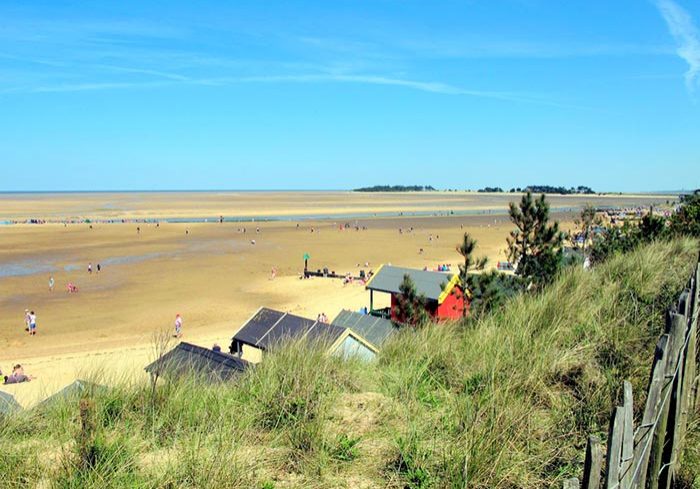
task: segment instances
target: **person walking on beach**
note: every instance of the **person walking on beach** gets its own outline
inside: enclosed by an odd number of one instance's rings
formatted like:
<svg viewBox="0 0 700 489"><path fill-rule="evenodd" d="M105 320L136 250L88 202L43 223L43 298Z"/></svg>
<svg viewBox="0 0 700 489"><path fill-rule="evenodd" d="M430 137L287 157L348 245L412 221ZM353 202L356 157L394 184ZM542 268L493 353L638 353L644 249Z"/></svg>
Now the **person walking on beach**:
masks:
<svg viewBox="0 0 700 489"><path fill-rule="evenodd" d="M88 265L88 266L87 270L89 274L92 274L92 264L91 261Z"/></svg>
<svg viewBox="0 0 700 489"><path fill-rule="evenodd" d="M25 331L29 331L30 317L30 313L29 309L25 309L24 322L25 320Z"/></svg>
<svg viewBox="0 0 700 489"><path fill-rule="evenodd" d="M29 317L29 326L28 330L30 335L35 335L36 333L36 315L34 311L31 311Z"/></svg>
<svg viewBox="0 0 700 489"><path fill-rule="evenodd" d="M175 333L174 336L179 339L182 335L182 330L183 320L179 312L176 316L174 325L175 329Z"/></svg>
<svg viewBox="0 0 700 489"><path fill-rule="evenodd" d="M55 283L53 276L50 276L48 284L50 293L51 292L53 292Z"/></svg>
<svg viewBox="0 0 700 489"><path fill-rule="evenodd" d="M98 263L96 267L96 270L98 274L99 274L99 273L101 270L101 264Z"/></svg>

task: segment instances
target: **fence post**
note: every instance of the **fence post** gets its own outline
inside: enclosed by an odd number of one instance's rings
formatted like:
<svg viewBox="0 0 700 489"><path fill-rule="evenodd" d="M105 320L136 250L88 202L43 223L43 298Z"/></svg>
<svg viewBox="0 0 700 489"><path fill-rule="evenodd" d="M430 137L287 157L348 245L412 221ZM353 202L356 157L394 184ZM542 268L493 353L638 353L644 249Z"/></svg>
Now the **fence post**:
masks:
<svg viewBox="0 0 700 489"><path fill-rule="evenodd" d="M695 279L695 293L692 320L695 325L695 331L694 346L696 357L698 348L697 341L697 325L699 320L700 310L700 261L696 268ZM695 412L700 409L700 396L698 396L698 390L700 387L700 376L697 375L697 370L691 381L691 402L689 408Z"/></svg>
<svg viewBox="0 0 700 489"><path fill-rule="evenodd" d="M682 347L679 352L673 385L670 400L669 417L667 427L667 438L663 462L666 469L662 474L665 479L665 488L670 489L677 476L679 468L679 460L680 446L679 442L680 432L680 426L682 414L683 384L683 378L685 359L685 341L687 337L687 327L688 323L686 315L681 315L683 326Z"/></svg>
<svg viewBox="0 0 700 489"><path fill-rule="evenodd" d="M633 413L633 397L632 386L629 381L624 381L623 387L624 391L623 404L624 415L623 436L621 454L621 462L620 485L621 489L627 489L631 488L631 484L633 472L634 450L634 436Z"/></svg>
<svg viewBox="0 0 700 489"><path fill-rule="evenodd" d="M680 350L683 344L685 327L684 317L670 312L667 316L667 327L669 342L666 350L667 354L664 364L664 379L661 394L661 403L658 420L654 433L654 439L650 457L650 466L649 489L656 489L666 486L660 483L661 472L668 472L664 464L668 462L668 457L664 457L665 450L667 443L667 426L671 404L671 390L674 385L674 375ZM662 480L665 484L666 477Z"/></svg>
<svg viewBox="0 0 700 489"><path fill-rule="evenodd" d="M606 489L611 489L619 486L620 474L620 460L622 451L622 447L624 423L624 407L616 407L611 416L608 441L607 454L607 458Z"/></svg>
<svg viewBox="0 0 700 489"><path fill-rule="evenodd" d="M599 438L594 435L589 435L584 466L583 485L583 489L599 489L601 480L601 476L603 461L603 454Z"/></svg>
<svg viewBox="0 0 700 489"><path fill-rule="evenodd" d="M697 318L694 313L696 303L692 303L689 316L690 324L687 334L688 338L683 357L684 361L682 368L681 400L680 405L680 418L677 433L677 443L679 448L678 459L679 463L682 462L682 447L684 443L689 412L693 408L695 401L696 352L697 344Z"/></svg>
<svg viewBox="0 0 700 489"><path fill-rule="evenodd" d="M636 436L634 464L636 473L634 482L640 489L645 487L647 471L651 451L654 432L654 423L658 415L661 401L661 396L664 384L665 367L669 353L669 334L664 334L659 339L656 346L646 402L641 425Z"/></svg>
<svg viewBox="0 0 700 489"><path fill-rule="evenodd" d="M687 325L686 316L672 313L667 317L670 323L669 330L672 345L668 363L666 365L666 380L667 388L664 393L664 398L667 399L663 406L662 415L657 426L656 434L657 438L655 445L656 453L655 463L652 467L654 476L650 481L650 489L669 488L671 481L671 469L674 462L674 446L673 441L675 428L677 407L677 392L679 377L676 372L685 337Z"/></svg>

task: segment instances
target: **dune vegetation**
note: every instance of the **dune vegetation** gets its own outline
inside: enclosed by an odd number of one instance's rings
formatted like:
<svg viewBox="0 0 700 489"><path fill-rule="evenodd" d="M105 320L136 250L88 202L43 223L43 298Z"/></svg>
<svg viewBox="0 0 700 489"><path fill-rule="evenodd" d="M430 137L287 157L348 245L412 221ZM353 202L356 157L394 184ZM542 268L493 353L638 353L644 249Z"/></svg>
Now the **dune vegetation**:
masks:
<svg viewBox="0 0 700 489"><path fill-rule="evenodd" d="M0 487L117 487L172 488L197 487L285 488L289 487L526 488L560 487L566 477L581 475L587 434L607 432L610 408L621 399L623 379L631 380L636 394L645 390L656 339L662 331L664 313L684 286L697 259L698 243L687 238L644 245L629 253L613 257L588 272L578 267L563 270L554 282L536 294L521 294L509 299L503 307L461 323L403 329L372 364L326 356L312 344L292 343L268 354L262 363L227 384L208 385L193 377L156 383L100 378L92 379L110 387L0 419ZM684 481L692 488L694 474L700 473L700 430L696 419L690 426L684 464Z"/></svg>

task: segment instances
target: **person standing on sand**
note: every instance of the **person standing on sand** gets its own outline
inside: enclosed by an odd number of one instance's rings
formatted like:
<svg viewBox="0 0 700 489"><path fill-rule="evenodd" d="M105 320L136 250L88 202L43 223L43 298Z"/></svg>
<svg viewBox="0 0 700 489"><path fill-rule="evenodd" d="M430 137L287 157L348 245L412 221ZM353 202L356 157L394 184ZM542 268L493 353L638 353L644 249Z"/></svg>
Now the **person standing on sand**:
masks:
<svg viewBox="0 0 700 489"><path fill-rule="evenodd" d="M29 334L31 335L35 335L36 333L36 316L34 311L30 311L29 322Z"/></svg>
<svg viewBox="0 0 700 489"><path fill-rule="evenodd" d="M89 274L92 274L92 264L91 261L88 265L88 266L87 270Z"/></svg>
<svg viewBox="0 0 700 489"><path fill-rule="evenodd" d="M24 318L25 324L25 331L29 331L30 317L30 313L29 309L25 309L25 314Z"/></svg>
<svg viewBox="0 0 700 489"><path fill-rule="evenodd" d="M49 286L49 291L52 292L53 292L55 283L53 276L50 276L48 284Z"/></svg>
<svg viewBox="0 0 700 489"><path fill-rule="evenodd" d="M98 263L96 268L98 275L101 270L101 264Z"/></svg>
<svg viewBox="0 0 700 489"><path fill-rule="evenodd" d="M182 329L183 321L181 316L178 312L178 314L176 314L176 317L174 325L175 329L175 334L174 336L179 339L182 335Z"/></svg>

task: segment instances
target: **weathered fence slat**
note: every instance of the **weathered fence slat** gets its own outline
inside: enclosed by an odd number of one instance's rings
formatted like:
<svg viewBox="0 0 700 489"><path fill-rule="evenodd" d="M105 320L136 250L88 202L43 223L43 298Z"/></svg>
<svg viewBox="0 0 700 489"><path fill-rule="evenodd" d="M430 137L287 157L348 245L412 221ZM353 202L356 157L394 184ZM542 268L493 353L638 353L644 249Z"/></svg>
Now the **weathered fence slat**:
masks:
<svg viewBox="0 0 700 489"><path fill-rule="evenodd" d="M665 486L659 485L668 489L672 486L672 481L675 480L677 471L679 467L679 427L682 409L682 400L683 394L682 390L683 382L682 378L684 361L684 347L682 347L679 353L679 357L670 399L670 403L669 416L667 424L667 431L666 444L663 461ZM687 330L687 318L682 316L684 324ZM686 337L684 329L684 342Z"/></svg>
<svg viewBox="0 0 700 489"><path fill-rule="evenodd" d="M692 320L695 325L695 340L694 342L696 355L697 357L698 339L697 330L700 312L700 264L696 269L695 276L695 285L696 285ZM691 380L691 397L692 401L689 407L696 413L700 408L700 397L697 392L700 388L700 376L696 370L694 377Z"/></svg>
<svg viewBox="0 0 700 489"><path fill-rule="evenodd" d="M606 464L607 468L606 479L606 489L610 489L617 488L619 484L620 468L620 460L622 451L622 447L624 423L624 407L616 407L611 417L611 421L609 430L608 445Z"/></svg>
<svg viewBox="0 0 700 489"><path fill-rule="evenodd" d="M634 462L635 470L635 483L641 488L645 487L646 476L651 452L655 423L659 412L662 392L665 380L665 370L669 352L669 334L663 334L656 345L655 355L642 422L637 431L636 437Z"/></svg>
<svg viewBox="0 0 700 489"><path fill-rule="evenodd" d="M682 369L682 394L680 406L680 418L677 433L677 446L682 447L684 443L688 417L690 410L694 405L695 399L695 392L694 387L696 371L697 325L697 318L691 318L689 328L687 333L688 337L683 355L684 362ZM682 463L682 451L678 452L678 462Z"/></svg>
<svg viewBox="0 0 700 489"><path fill-rule="evenodd" d="M583 489L599 489L600 487L601 476L603 461L603 454L600 441L598 437L594 435L590 435L588 440L584 465L583 485Z"/></svg>
<svg viewBox="0 0 700 489"><path fill-rule="evenodd" d="M623 410L624 414L623 423L623 436L621 452L621 459L620 488L625 489L630 488L633 474L632 464L634 460L634 437L633 414L633 397L632 386L629 381L624 381L623 388L624 392L623 399Z"/></svg>
<svg viewBox="0 0 700 489"><path fill-rule="evenodd" d="M668 317L668 326L671 348L666 367L666 387L662 395L662 409L655 433L656 438L651 456L655 463L651 467L653 477L649 481L649 489L666 488L670 482L670 464L672 459L673 439L673 424L675 416L675 398L674 391L676 387L676 372L679 360L679 356L685 339L686 317L672 312Z"/></svg>

